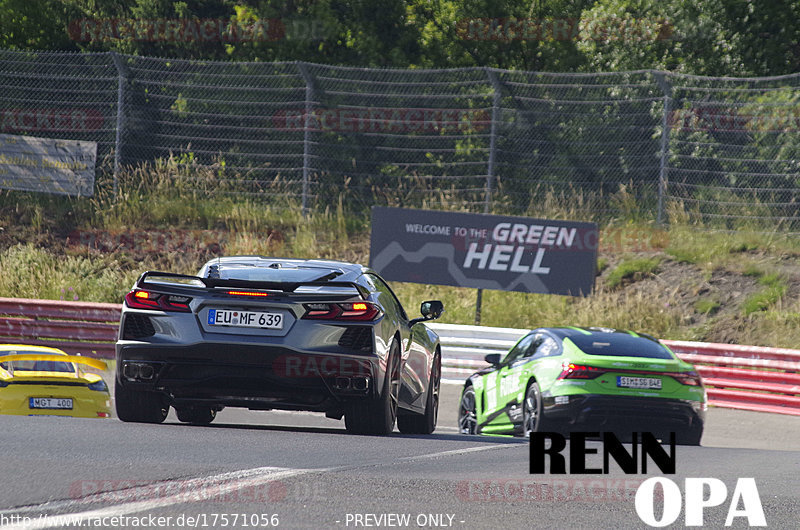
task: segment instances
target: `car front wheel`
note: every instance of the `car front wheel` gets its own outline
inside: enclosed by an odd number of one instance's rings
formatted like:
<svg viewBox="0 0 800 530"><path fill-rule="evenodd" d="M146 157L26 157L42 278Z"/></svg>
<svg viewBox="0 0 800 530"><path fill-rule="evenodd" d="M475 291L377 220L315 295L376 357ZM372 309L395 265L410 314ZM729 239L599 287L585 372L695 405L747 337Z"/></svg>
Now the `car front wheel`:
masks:
<svg viewBox="0 0 800 530"><path fill-rule="evenodd" d="M399 415L397 419L398 429L405 434L431 434L435 431L438 416L439 400L441 377L441 359L438 352L434 359L430 374L428 392L426 403L425 412L421 414L410 413L403 415Z"/></svg>
<svg viewBox="0 0 800 530"><path fill-rule="evenodd" d="M474 388L470 385L465 388L462 394L459 409L458 425L460 433L465 434L477 434L476 398Z"/></svg>

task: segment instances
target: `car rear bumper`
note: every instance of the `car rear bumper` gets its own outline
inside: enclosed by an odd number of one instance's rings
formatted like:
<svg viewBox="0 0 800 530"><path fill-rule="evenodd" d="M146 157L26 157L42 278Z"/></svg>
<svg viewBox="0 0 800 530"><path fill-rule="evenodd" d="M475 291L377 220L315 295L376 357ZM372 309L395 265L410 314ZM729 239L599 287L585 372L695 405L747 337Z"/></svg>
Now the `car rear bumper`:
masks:
<svg viewBox="0 0 800 530"><path fill-rule="evenodd" d="M702 429L705 418L705 404L698 401L666 398L651 398L586 394L588 395L551 396L543 398L543 413L545 418L556 421L569 427L579 427L583 430L602 431L606 430L637 431L684 431L688 429Z"/></svg>
<svg viewBox="0 0 800 530"><path fill-rule="evenodd" d="M273 345L205 343L191 345L117 344L117 380L125 386L164 393L172 405L195 404L242 407L259 410L272 409L326 411L339 409L346 401L367 399L375 396L375 391L383 381L384 367L377 355L328 352L303 352Z"/></svg>
<svg viewBox="0 0 800 530"><path fill-rule="evenodd" d="M93 418L110 418L110 397L107 392L91 390L85 387L75 386L62 386L50 384L11 384L0 390L0 414L35 416L39 415ZM66 399L72 400L72 409L53 409L31 408L30 398L43 397Z"/></svg>

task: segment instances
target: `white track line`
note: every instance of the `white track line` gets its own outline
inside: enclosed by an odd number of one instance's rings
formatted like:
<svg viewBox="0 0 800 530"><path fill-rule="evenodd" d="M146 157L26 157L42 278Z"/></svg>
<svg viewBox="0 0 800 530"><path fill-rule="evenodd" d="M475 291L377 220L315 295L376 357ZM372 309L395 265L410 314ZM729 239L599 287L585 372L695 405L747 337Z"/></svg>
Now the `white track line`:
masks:
<svg viewBox="0 0 800 530"><path fill-rule="evenodd" d="M156 499L119 504L106 508L60 515L52 515L47 518L35 518L27 524L0 526L0 530L24 529L29 530L43 529L64 526L65 524L78 525L90 519L127 515L183 503L191 502L191 494L184 489L181 493ZM195 479L162 482L166 489L170 486L182 488L192 485L213 489L215 496L221 496L239 489L258 486L280 479L314 472L327 471L327 469L294 469L271 467L261 467ZM52 502L33 507L39 511L54 507ZM29 508L27 512L33 511ZM61 501L67 503L71 501Z"/></svg>
<svg viewBox="0 0 800 530"><path fill-rule="evenodd" d="M8 516L34 512L41 513L47 510L56 510L78 505L107 500L109 496L129 495L133 497L147 493L152 493L153 488L162 488L167 491L178 489L180 493L159 498L118 504L105 508L80 512L51 515L47 518L31 517L28 523L0 526L0 530L34 530L52 528L67 525L78 525L89 520L106 517L123 516L170 506L213 499L243 488L250 488L263 485L273 481L306 474L344 471L377 465L391 465L401 462L405 463L420 460L450 456L502 448L519 447L519 444L510 444L506 443L485 445L399 458L395 462L338 467L334 468L298 469L271 467L262 467L231 472L199 478L164 481L120 491L109 491L90 495L80 499L55 501L16 509L0 511L0 515ZM197 490L213 492L212 499L204 499L190 493Z"/></svg>
<svg viewBox="0 0 800 530"><path fill-rule="evenodd" d="M396 460L406 462L433 458L477 452L494 449L514 447L518 447L523 444L506 443L501 444L494 444L476 447L450 450L424 455L419 455L415 456L399 458Z"/></svg>
<svg viewBox="0 0 800 530"><path fill-rule="evenodd" d="M122 497L126 497L134 499L142 499L159 495L159 492L181 492L185 501L189 497L196 497L200 491L207 497L220 497L223 493L218 486L226 482L271 472L278 473L299 471L304 472L312 472L317 470L296 470L289 468L263 467L223 473L216 475L203 477L182 479L177 478L152 482L138 481L131 481L131 487L100 491L71 499L66 499L51 501L33 506L29 506L12 509L0 510L0 515L40 512L47 510L57 510L69 507L117 500ZM277 480L283 476L272 475L270 480ZM0 530L7 528L0 525Z"/></svg>

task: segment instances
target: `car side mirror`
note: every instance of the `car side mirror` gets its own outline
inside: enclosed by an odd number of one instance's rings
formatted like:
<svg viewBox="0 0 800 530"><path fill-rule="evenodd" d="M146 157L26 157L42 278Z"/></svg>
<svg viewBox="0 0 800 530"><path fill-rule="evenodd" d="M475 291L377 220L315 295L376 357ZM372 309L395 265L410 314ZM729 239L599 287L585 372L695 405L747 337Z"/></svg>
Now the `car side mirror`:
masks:
<svg viewBox="0 0 800 530"><path fill-rule="evenodd" d="M485 361L490 364L494 366L496 366L500 364L501 360L501 354L493 353L495 354L487 354L484 358Z"/></svg>
<svg viewBox="0 0 800 530"><path fill-rule="evenodd" d="M422 318L416 318L409 321L409 328L420 322L424 322L430 320L438 319L444 311L444 307L442 302L437 300L432 300L423 302L420 307L420 311L422 315Z"/></svg>
<svg viewBox="0 0 800 530"><path fill-rule="evenodd" d="M432 300L430 301L425 301L421 304L420 311L423 317L429 320L438 319L444 311L444 307L442 302L437 300Z"/></svg>

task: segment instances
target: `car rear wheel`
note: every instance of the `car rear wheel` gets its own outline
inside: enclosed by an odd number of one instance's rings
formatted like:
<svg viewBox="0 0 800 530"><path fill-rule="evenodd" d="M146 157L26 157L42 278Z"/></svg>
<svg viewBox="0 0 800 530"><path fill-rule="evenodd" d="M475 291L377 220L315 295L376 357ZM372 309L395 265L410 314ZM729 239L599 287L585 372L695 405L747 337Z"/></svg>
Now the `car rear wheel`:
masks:
<svg viewBox="0 0 800 530"><path fill-rule="evenodd" d="M466 387L462 393L461 402L460 400L458 421L459 431L463 434L477 434L476 398L474 389L471 385Z"/></svg>
<svg viewBox="0 0 800 530"><path fill-rule="evenodd" d="M700 446L700 444L703 432L703 427L700 425L694 425L690 428L676 433L676 443L682 445Z"/></svg>
<svg viewBox="0 0 800 530"><path fill-rule="evenodd" d="M176 407L176 414L179 421L197 425L206 425L211 423L215 419L217 410L209 407L187 406L185 407Z"/></svg>
<svg viewBox="0 0 800 530"><path fill-rule="evenodd" d="M167 417L169 406L163 396L154 392L139 390L129 389L115 380L115 392L114 396L116 411L118 418L124 422L155 423L162 423Z"/></svg>
<svg viewBox="0 0 800 530"><path fill-rule="evenodd" d="M542 402L540 389L538 383L532 381L527 388L523 408L522 433L524 437L529 438L531 432L539 432L545 430L544 426L545 422L542 413Z"/></svg>
<svg viewBox="0 0 800 530"><path fill-rule="evenodd" d="M400 383L400 350L396 339L390 348L383 388L378 399L352 402L348 407L345 413L345 425L348 432L355 434L385 435L392 432L397 418L397 411Z"/></svg>
<svg viewBox="0 0 800 530"><path fill-rule="evenodd" d="M439 399L441 379L441 359L439 354L437 353L434 359L430 374L427 400L424 414L416 414L412 413L404 415L399 415L397 419L398 429L405 434L431 434L435 431L438 415Z"/></svg>

